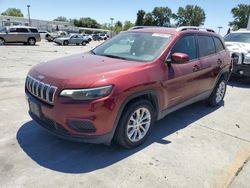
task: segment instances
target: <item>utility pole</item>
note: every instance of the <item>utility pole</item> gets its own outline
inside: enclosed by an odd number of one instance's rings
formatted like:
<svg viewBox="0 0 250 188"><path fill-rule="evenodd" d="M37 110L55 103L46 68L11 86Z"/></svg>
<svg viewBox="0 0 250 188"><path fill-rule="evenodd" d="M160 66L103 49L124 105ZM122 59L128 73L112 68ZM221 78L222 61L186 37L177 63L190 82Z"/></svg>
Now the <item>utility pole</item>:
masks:
<svg viewBox="0 0 250 188"><path fill-rule="evenodd" d="M220 34L220 30L224 27L221 26L218 26L218 30L219 28L218 33L219 34Z"/></svg>
<svg viewBox="0 0 250 188"><path fill-rule="evenodd" d="M31 26L30 15L30 9L29 11L30 5L27 5L28 11L28 16L29 22L29 26Z"/></svg>
<svg viewBox="0 0 250 188"><path fill-rule="evenodd" d="M110 18L111 22L111 37L112 39L112 35L113 23L114 18Z"/></svg>

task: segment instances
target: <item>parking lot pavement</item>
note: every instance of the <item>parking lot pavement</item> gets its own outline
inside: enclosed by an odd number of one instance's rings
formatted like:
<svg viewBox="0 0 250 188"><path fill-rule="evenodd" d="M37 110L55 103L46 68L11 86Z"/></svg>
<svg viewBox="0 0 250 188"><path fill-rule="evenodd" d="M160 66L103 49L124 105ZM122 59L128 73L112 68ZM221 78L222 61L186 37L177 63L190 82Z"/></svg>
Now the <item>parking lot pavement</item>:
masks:
<svg viewBox="0 0 250 188"><path fill-rule="evenodd" d="M230 82L228 87L223 106L219 108L210 108L203 102L196 103L173 113L157 123L145 144L138 148L130 150L121 149L114 145L110 146L74 143L58 139L49 134L37 125L27 114L28 109L24 93L24 82L26 74L32 66L44 61L64 56L87 51L101 42L92 42L86 46L59 46L43 41L34 46L10 45L0 47L0 127L1 131L0 144L0 179L1 187L200 187L249 187L250 171L250 165L247 161L250 155L250 118L249 114L250 108L250 83Z"/></svg>

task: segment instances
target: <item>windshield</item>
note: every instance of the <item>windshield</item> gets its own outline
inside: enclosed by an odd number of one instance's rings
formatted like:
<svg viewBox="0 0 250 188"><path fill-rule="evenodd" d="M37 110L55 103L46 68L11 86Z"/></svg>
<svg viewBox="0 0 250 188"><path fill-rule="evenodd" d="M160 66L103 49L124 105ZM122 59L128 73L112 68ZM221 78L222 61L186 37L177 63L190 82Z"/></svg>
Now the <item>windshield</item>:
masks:
<svg viewBox="0 0 250 188"><path fill-rule="evenodd" d="M130 60L146 62L154 60L157 57L161 54L163 50L168 44L171 40L172 39L172 35L168 34L146 33L134 32L127 32L129 33L124 33L120 34L106 42L102 45L93 50L92 52L97 55L110 57L115 58Z"/></svg>
<svg viewBox="0 0 250 188"><path fill-rule="evenodd" d="M224 40L227 42L239 42L246 43L250 43L250 33L231 33L227 35Z"/></svg>

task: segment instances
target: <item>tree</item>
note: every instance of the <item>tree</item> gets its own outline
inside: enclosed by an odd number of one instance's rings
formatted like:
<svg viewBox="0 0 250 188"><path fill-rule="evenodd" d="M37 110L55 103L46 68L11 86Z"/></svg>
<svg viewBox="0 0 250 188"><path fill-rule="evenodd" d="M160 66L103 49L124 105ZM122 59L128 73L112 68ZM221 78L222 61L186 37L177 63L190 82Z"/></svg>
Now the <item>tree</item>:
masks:
<svg viewBox="0 0 250 188"><path fill-rule="evenodd" d="M22 17L24 17L20 9L12 8L8 8L5 12L1 13L1 15L6 16Z"/></svg>
<svg viewBox="0 0 250 188"><path fill-rule="evenodd" d="M123 30L125 31L129 29L135 25L133 23L129 21L125 21L124 23Z"/></svg>
<svg viewBox="0 0 250 188"><path fill-rule="evenodd" d="M150 26L154 25L155 21L153 17L152 13L147 13L145 16L144 20L144 24L142 24L146 26Z"/></svg>
<svg viewBox="0 0 250 188"><path fill-rule="evenodd" d="M144 10L139 10L137 13L137 18L135 24L136 26L140 26L144 25L144 17L146 13Z"/></svg>
<svg viewBox="0 0 250 188"><path fill-rule="evenodd" d="M152 12L152 13L154 20L154 25L159 26L169 26L170 24L170 20L172 16L172 12L170 8L166 7L155 7Z"/></svg>
<svg viewBox="0 0 250 188"><path fill-rule="evenodd" d="M73 19L73 22L75 26L80 27L95 28L100 28L101 26L97 21L89 17L85 18L80 18L79 20L75 19Z"/></svg>
<svg viewBox="0 0 250 188"><path fill-rule="evenodd" d="M117 21L115 24L114 29L115 32L120 33L118 32L122 31L123 26L121 21Z"/></svg>
<svg viewBox="0 0 250 188"><path fill-rule="evenodd" d="M199 6L187 5L185 8L181 7L179 7L176 15L175 13L174 18L177 22L176 25L179 26L199 26L204 24L206 17L204 10L200 7Z"/></svg>
<svg viewBox="0 0 250 188"><path fill-rule="evenodd" d="M238 6L233 8L231 11L231 12L233 15L234 20L231 22L229 22L229 26L232 26L233 28L234 29L245 28L247 27L250 11L250 5L244 4L239 4Z"/></svg>
<svg viewBox="0 0 250 188"><path fill-rule="evenodd" d="M53 20L56 21L67 22L68 21L66 17L62 16L60 16L55 19Z"/></svg>

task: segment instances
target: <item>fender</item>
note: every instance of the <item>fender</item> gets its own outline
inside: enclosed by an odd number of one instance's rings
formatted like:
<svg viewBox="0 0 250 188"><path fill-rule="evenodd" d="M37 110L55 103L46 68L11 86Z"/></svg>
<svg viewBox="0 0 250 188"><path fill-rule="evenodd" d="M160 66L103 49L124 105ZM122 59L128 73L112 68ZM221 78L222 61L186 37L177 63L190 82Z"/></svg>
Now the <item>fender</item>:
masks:
<svg viewBox="0 0 250 188"><path fill-rule="evenodd" d="M148 94L152 95L154 98L155 105L156 109L156 120L159 120L160 116L160 102L159 93L156 91L152 89L153 90L146 90L138 92L135 93L129 96L125 99L121 105L116 117L113 127L112 132L111 130L110 136L108 142L109 143L111 143L111 139L112 140L114 135L120 119L122 113L125 108L126 105L132 100L138 97Z"/></svg>

